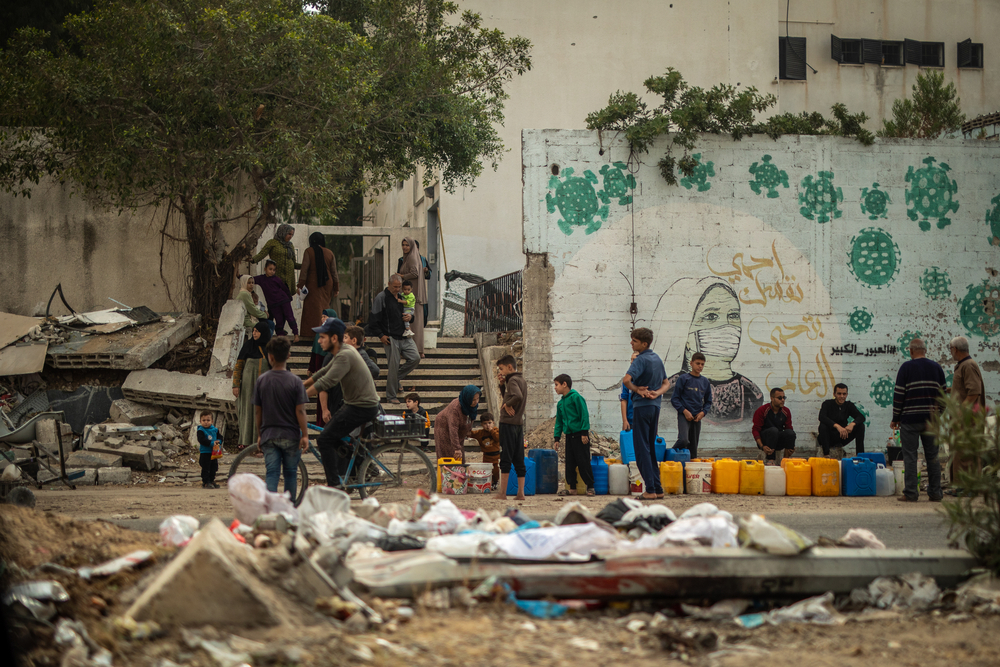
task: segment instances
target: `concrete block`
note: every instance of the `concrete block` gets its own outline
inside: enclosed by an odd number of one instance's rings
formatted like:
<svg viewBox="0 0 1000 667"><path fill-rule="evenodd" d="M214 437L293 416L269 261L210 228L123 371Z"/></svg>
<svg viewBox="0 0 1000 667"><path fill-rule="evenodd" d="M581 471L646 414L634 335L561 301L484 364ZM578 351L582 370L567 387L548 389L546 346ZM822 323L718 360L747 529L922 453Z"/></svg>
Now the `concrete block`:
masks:
<svg viewBox="0 0 1000 667"><path fill-rule="evenodd" d="M114 484L130 484L132 471L127 467L105 467L97 470L97 483L101 485Z"/></svg>
<svg viewBox="0 0 1000 667"><path fill-rule="evenodd" d="M67 476L80 472L84 473L82 476L75 479L69 480L70 484L82 486L91 486L97 484L98 474L98 469L94 468L66 468ZM47 484L58 480L58 475L43 469L39 471L38 477L38 481L43 484Z"/></svg>
<svg viewBox="0 0 1000 667"><path fill-rule="evenodd" d="M36 422L36 431L35 439L39 445L49 448L56 446L58 442L57 438L56 423L56 419L43 419Z"/></svg>
<svg viewBox="0 0 1000 667"><path fill-rule="evenodd" d="M167 456L163 452L159 451L153 451L152 454L153 459L155 468L158 469L162 468L162 464L167 460Z"/></svg>
<svg viewBox="0 0 1000 667"><path fill-rule="evenodd" d="M92 452L96 452L120 456L124 465L141 470L154 470L153 457L153 450L143 447L138 447L131 445L124 445L118 448L109 447L98 444L86 451Z"/></svg>
<svg viewBox="0 0 1000 667"><path fill-rule="evenodd" d="M245 308L239 300L228 300L221 312L208 373L208 377L230 378L239 352L245 339L245 331L243 324L245 317Z"/></svg>
<svg viewBox="0 0 1000 667"><path fill-rule="evenodd" d="M218 519L212 519L151 583L127 611L127 615L139 621L152 620L165 627L210 625L234 627L273 626L278 624L280 604L275 597L254 575L258 570L256 557L251 549L239 543Z"/></svg>
<svg viewBox="0 0 1000 667"><path fill-rule="evenodd" d="M71 453L66 459L65 463L66 467L85 468L122 467L122 456L93 451L82 450Z"/></svg>
<svg viewBox="0 0 1000 667"><path fill-rule="evenodd" d="M113 402L110 411L111 418L119 422L128 422L135 425L154 425L165 418L165 410L161 407L140 403L126 399L120 399Z"/></svg>
<svg viewBox="0 0 1000 667"><path fill-rule="evenodd" d="M216 377L205 377L158 369L137 371L130 373L122 387L125 397L135 401L182 408L187 410L204 409L216 411L222 411L235 416L236 404L230 380Z"/></svg>
<svg viewBox="0 0 1000 667"><path fill-rule="evenodd" d="M124 446L126 439L123 437L119 437L108 437L104 439L104 445L113 449L118 449Z"/></svg>

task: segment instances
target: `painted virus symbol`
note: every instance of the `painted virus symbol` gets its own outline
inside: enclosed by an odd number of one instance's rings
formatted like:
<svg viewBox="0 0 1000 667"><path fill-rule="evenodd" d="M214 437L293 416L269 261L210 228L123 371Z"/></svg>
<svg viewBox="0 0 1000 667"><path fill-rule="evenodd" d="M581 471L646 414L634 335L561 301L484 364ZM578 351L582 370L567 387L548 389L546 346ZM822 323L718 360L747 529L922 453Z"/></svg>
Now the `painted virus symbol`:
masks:
<svg viewBox="0 0 1000 667"><path fill-rule="evenodd" d="M906 202L909 207L907 213L908 217L914 221L920 220L919 225L921 230L930 231L930 220L936 220L938 229L942 229L952 223L946 214L956 212L959 206L955 198L958 189L956 181L948 178L949 166L945 163L935 166L936 159L930 156L922 160L926 167L916 170L910 165L905 180L911 184L906 193Z"/></svg>
<svg viewBox="0 0 1000 667"><path fill-rule="evenodd" d="M985 279L980 285L968 285L968 292L959 305L959 311L960 322L971 335L989 338L1000 332L1000 289Z"/></svg>
<svg viewBox="0 0 1000 667"><path fill-rule="evenodd" d="M859 403L855 403L855 405L859 411L864 417L864 424L866 428L870 426L870 413L863 405Z"/></svg>
<svg viewBox="0 0 1000 667"><path fill-rule="evenodd" d="M890 376L885 376L876 380L871 387L871 397L878 406L885 408L890 406L893 402L895 387L895 382Z"/></svg>
<svg viewBox="0 0 1000 667"><path fill-rule="evenodd" d="M945 384L948 388L953 386L954 374L953 370L949 369L946 373L946 380Z"/></svg>
<svg viewBox="0 0 1000 667"><path fill-rule="evenodd" d="M778 185L789 188L789 184L787 172L778 169L771 161L772 157L766 154L761 157L762 162L754 162L749 169L749 173L753 174L754 178L749 184L754 193L759 195L763 190L767 190L766 198L779 198Z"/></svg>
<svg viewBox="0 0 1000 667"><path fill-rule="evenodd" d="M991 201L995 208L986 211L986 223L990 228L992 236L990 240L992 245L996 246L1000 245L1000 195L996 195Z"/></svg>
<svg viewBox="0 0 1000 667"><path fill-rule="evenodd" d="M852 241L852 246L849 255L849 266L856 279L863 284L870 287L880 288L893 280L899 268L900 258L899 248L888 233L880 229L872 227L862 230Z"/></svg>
<svg viewBox="0 0 1000 667"><path fill-rule="evenodd" d="M925 270L919 281L921 290L927 298L934 300L942 299L951 295L951 282L947 272L939 267L933 266Z"/></svg>
<svg viewBox="0 0 1000 667"><path fill-rule="evenodd" d="M909 347L913 339L922 337L920 331L914 331L906 330L897 340L897 346L899 351L906 360L911 358Z"/></svg>
<svg viewBox="0 0 1000 667"><path fill-rule="evenodd" d="M698 163L694 168L691 176L684 176L679 183L689 190L696 186L698 192L703 192L711 189L711 183L708 182L708 178L715 175L714 162L710 161L702 162L700 153L690 156Z"/></svg>
<svg viewBox="0 0 1000 667"><path fill-rule="evenodd" d="M815 179L809 174L802 180L801 185L803 192L799 192L800 213L806 218L821 223L825 223L842 216L842 212L839 208L838 204L843 201L842 189L833 185L834 173L827 171L820 171Z"/></svg>
<svg viewBox="0 0 1000 667"><path fill-rule="evenodd" d="M609 199L617 198L617 204L624 206L632 203L632 196L630 191L636 187L636 180L632 174L626 174L627 164L620 162L616 162L612 165L604 164L599 172L603 178L603 192L606 197L601 198L607 204Z"/></svg>
<svg viewBox="0 0 1000 667"><path fill-rule="evenodd" d="M609 214L608 197L603 190L598 194L593 185L598 183L598 177L591 171L585 170L582 177L574 176L574 168L568 167L562 170L562 177L550 176L549 189L555 192L546 193L546 202L548 213L555 213L558 208L561 218L557 224L566 236L572 234L575 228L583 227L586 234L590 234L598 230L607 219ZM602 201L606 202L601 206Z"/></svg>
<svg viewBox="0 0 1000 667"><path fill-rule="evenodd" d="M889 195L885 191L879 190L879 183L872 184L872 189L867 188L863 188L861 192L861 209L863 214L868 215L870 220L876 220L880 218L887 218L888 204L892 203Z"/></svg>
<svg viewBox="0 0 1000 667"><path fill-rule="evenodd" d="M849 327L856 333L863 333L867 331L871 328L873 321L873 314L863 307L858 307L849 315Z"/></svg>

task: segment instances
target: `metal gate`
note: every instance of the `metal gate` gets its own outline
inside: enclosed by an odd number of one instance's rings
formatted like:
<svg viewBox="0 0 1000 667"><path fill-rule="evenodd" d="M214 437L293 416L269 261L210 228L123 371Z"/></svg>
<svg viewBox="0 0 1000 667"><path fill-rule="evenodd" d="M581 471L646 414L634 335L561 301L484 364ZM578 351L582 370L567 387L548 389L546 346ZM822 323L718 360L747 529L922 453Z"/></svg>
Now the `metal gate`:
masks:
<svg viewBox="0 0 1000 667"><path fill-rule="evenodd" d="M465 335L469 336L481 332L499 332L521 330L523 325L522 302L522 271L518 271L469 287L466 292Z"/></svg>
<svg viewBox="0 0 1000 667"><path fill-rule="evenodd" d="M375 249L373 254L353 259L351 268L353 281L351 318L355 321L367 322L375 296L385 288L383 249Z"/></svg>

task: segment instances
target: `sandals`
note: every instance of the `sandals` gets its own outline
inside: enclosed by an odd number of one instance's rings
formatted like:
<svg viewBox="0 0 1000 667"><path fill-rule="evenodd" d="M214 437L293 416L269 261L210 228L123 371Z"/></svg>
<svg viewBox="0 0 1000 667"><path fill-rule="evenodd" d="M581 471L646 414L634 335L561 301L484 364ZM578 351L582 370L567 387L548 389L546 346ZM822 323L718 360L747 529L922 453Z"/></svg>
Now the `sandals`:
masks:
<svg viewBox="0 0 1000 667"><path fill-rule="evenodd" d="M577 495L575 489L573 490L568 490L564 488L559 490L556 495L558 496L562 496Z"/></svg>
<svg viewBox="0 0 1000 667"><path fill-rule="evenodd" d="M587 496L594 496L597 494L596 493L595 489L591 488L592 489L588 489L586 493Z"/></svg>
<svg viewBox="0 0 1000 667"><path fill-rule="evenodd" d="M638 498L638 499L643 500L656 500L658 496L656 494L652 494L642 493Z"/></svg>

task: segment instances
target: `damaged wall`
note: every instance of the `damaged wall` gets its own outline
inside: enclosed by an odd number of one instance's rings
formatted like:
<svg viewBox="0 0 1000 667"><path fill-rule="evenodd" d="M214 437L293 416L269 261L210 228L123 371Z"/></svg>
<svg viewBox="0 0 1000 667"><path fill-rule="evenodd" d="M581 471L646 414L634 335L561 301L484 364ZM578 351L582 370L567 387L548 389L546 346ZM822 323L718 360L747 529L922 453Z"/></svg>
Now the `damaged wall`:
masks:
<svg viewBox="0 0 1000 667"><path fill-rule="evenodd" d="M630 180L627 149L620 142L601 146L595 131L527 130L523 133L525 289L525 371L534 391L529 416L535 422L555 413L551 377L568 372L590 405L593 429L610 434L620 429L619 383L629 364L631 281L635 280L636 325L654 329L654 350L663 357L670 378L680 373L696 349L708 356L705 374L712 380L717 403L702 434L703 446L750 446L751 415L773 386L784 387L801 445L813 447L819 407L839 381L849 385L850 396L870 418L869 442L881 445L888 436L895 374L914 336L925 338L929 356L941 362L950 381L953 368L947 346L952 336L966 335L983 370L988 396L1000 393L1000 318L994 301L1000 298L1000 146L974 141L883 141L868 149L851 140L829 137L752 138L738 143L722 137L701 137L697 150L702 166L676 186L667 186L654 163L666 145L654 147ZM676 414L668 404L661 414L661 434L671 443L676 437Z"/></svg>

